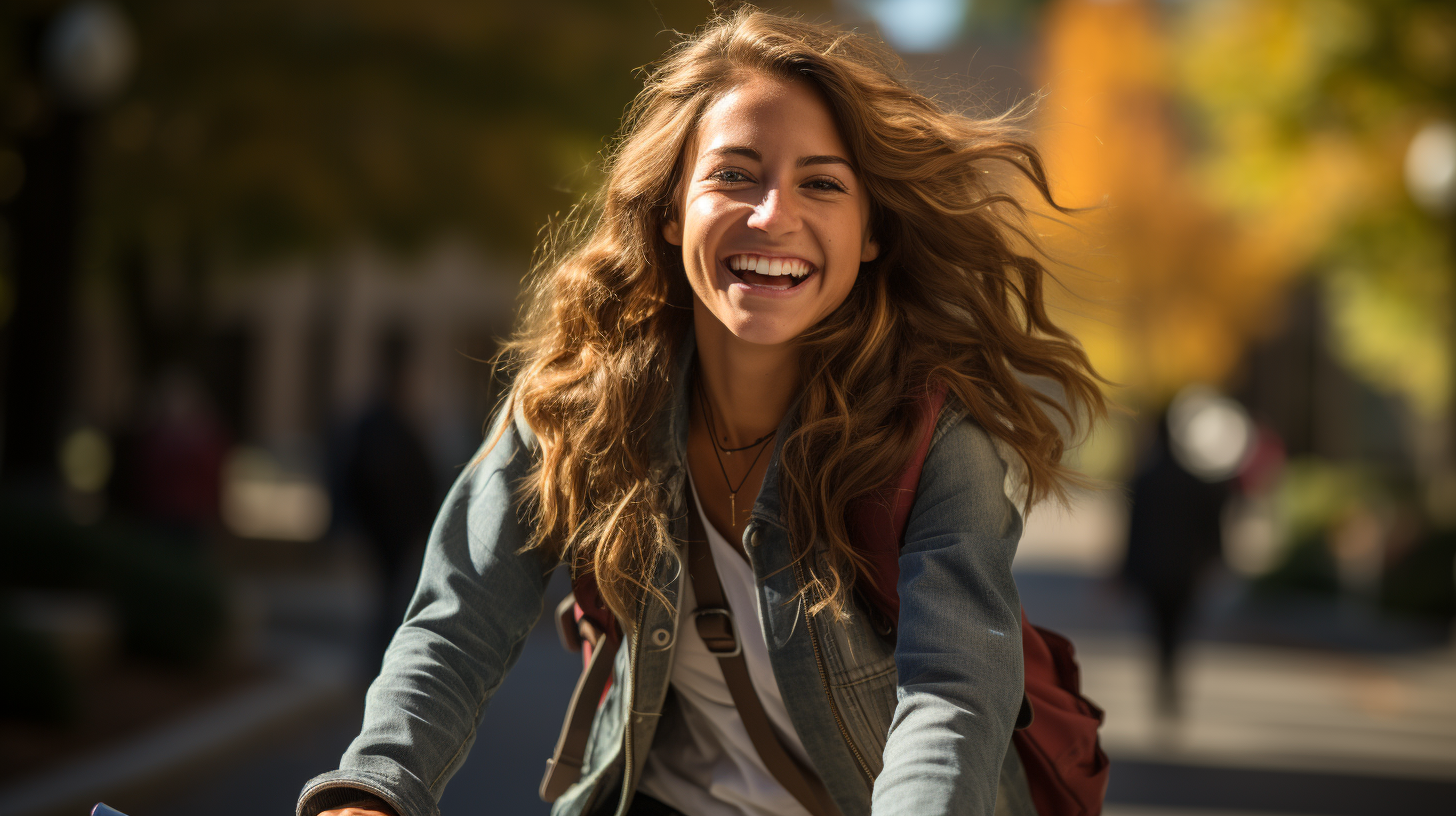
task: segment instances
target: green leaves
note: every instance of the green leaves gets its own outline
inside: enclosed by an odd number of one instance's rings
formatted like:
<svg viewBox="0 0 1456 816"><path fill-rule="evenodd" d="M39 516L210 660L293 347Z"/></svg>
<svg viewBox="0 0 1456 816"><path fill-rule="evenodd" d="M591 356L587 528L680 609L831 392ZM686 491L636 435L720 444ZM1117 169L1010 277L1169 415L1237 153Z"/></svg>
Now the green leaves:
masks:
<svg viewBox="0 0 1456 816"><path fill-rule="evenodd" d="M671 43L654 4L690 28L708 16L708 3L552 0L527 5L429 0L403 5L383 0L217 0L135 0L124 7L136 31L139 70L121 101L99 119L93 141L92 244L103 256L163 235L195 235L225 257L259 260L365 238L398 249L410 249L445 232L461 233L505 251L526 251L549 214L570 206L587 189L586 169L617 128L622 109L641 85L633 70L655 59Z"/></svg>

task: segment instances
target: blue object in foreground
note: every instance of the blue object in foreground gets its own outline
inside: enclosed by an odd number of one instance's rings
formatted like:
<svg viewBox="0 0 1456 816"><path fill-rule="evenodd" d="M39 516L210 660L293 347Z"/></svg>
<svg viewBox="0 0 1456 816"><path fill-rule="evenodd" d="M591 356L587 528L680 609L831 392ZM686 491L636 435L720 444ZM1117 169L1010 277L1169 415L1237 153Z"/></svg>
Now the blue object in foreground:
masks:
<svg viewBox="0 0 1456 816"><path fill-rule="evenodd" d="M91 812L91 816L124 816L126 815L102 803L97 803L93 808Z"/></svg>

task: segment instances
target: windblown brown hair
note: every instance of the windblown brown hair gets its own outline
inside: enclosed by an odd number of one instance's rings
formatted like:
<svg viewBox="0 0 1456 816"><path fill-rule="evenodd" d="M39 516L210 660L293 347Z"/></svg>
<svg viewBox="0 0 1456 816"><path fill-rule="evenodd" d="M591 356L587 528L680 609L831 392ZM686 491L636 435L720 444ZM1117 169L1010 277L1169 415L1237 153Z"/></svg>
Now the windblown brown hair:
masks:
<svg viewBox="0 0 1456 816"><path fill-rule="evenodd" d="M991 187L991 167L1009 168L1057 211L1039 154L1024 138L1014 114L976 120L947 110L898 79L899 62L884 46L863 35L743 7L684 40L651 70L606 161L606 182L593 199L572 213L541 259L527 318L504 354L518 371L510 399L539 439L539 461L520 488L535 525L530 543L595 574L602 596L619 619L631 627L658 555L676 548L667 529L668 498L653 467L650 445L656 420L672 399L675 356L693 317L680 251L660 234L684 171L684 152L705 109L754 73L807 82L816 87L831 108L872 206L870 226L881 256L863 267L845 303L801 338L803 392L796 429L783 441L781 490L785 524L800 559L817 538L828 543L828 559L804 559L812 609L841 613L863 562L850 543L845 517L850 501L869 493L903 469L916 428L914 401L928 388L945 388L991 436L1006 443L1025 464L1027 506L1048 495L1062 495L1071 473L1060 463L1067 444L1051 414L1073 429L1106 411L1091 365L1076 341L1052 322L1042 304L1046 270L1025 227L1027 212L1013 194ZM1059 386L1061 402L1026 384L1027 375Z"/></svg>

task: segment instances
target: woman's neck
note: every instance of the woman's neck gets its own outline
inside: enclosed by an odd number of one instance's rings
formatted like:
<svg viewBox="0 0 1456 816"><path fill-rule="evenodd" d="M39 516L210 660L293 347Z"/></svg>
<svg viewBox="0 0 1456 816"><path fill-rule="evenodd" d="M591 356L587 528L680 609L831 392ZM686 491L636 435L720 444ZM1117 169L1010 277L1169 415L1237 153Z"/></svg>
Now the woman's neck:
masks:
<svg viewBox="0 0 1456 816"><path fill-rule="evenodd" d="M735 336L700 306L694 322L700 376L720 445L727 447L738 447L749 444L777 428L798 393L800 382L798 350L790 345L766 346L746 342Z"/></svg>

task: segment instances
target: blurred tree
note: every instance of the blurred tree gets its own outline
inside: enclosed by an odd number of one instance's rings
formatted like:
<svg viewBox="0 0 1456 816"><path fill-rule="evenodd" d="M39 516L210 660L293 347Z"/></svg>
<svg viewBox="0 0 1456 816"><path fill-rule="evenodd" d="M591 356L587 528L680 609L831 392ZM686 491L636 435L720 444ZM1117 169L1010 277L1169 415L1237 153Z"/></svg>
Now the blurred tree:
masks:
<svg viewBox="0 0 1456 816"><path fill-rule="evenodd" d="M214 253L245 260L331 246L361 237L406 249L454 229L496 249L528 249L548 214L570 205L590 184L584 170L616 128L622 110L641 82L633 70L657 58L673 40L669 29L692 30L711 9L705 0L551 0L529 5L430 0L402 5L384 0L232 0L202 4L183 0L133 0L125 5L138 30L140 62L134 87L96 134L95 237L103 259L121 245L196 235Z"/></svg>
<svg viewBox="0 0 1456 816"><path fill-rule="evenodd" d="M1036 124L1056 192L1066 204L1097 208L1072 222L1046 221L1042 232L1055 255L1067 262L1060 274L1067 287L1056 300L1105 377L1130 387L1119 395L1124 401L1159 407L1189 381L1220 382L1232 370L1248 340L1265 324L1285 281L1300 269L1283 240L1264 229L1247 231L1206 197L1194 176L1189 136L1174 79L1175 51L1155 4L1141 0L1114 3L1064 0L1050 4L1044 19L1040 76L1045 94Z"/></svg>
<svg viewBox="0 0 1456 816"><path fill-rule="evenodd" d="M1428 525L1456 528L1456 244L1454 155L1430 163L1431 184L1445 183L1445 200L1428 192L1413 200L1412 144L1434 123L1456 123L1456 6L1435 0L1190 0L1184 2L1057 0L1044 18L1042 76L1048 92L1038 123L1056 186L1071 204L1102 205L1079 229L1050 220L1044 230L1050 246L1068 261L1061 304L1105 375L1132 387L1118 395L1126 402L1157 405L1184 382L1223 380L1232 373L1250 342L1277 331L1292 280L1309 275L1319 289L1328 335L1319 338L1350 371L1407 405L1402 429ZM1382 600L1388 607L1448 616L1452 608L1450 535L1425 535L1408 554L1391 549ZM1294 531L1281 577L1307 586L1332 586L1334 533ZM1310 421L1356 410L1335 400L1349 391L1317 391L1310 385ZM1388 530L1380 547L1400 538ZM1290 371L1313 382L1315 373ZM1284 512L1297 510L1284 495Z"/></svg>
<svg viewBox="0 0 1456 816"><path fill-rule="evenodd" d="M1311 265L1324 275L1334 331L1331 343L1347 364L1375 385L1397 392L1426 415L1437 415L1450 404L1453 372L1452 317L1456 299L1449 217L1414 206L1401 173L1412 138L1425 123L1456 118L1456 7L1434 0L1213 0L1189 4L1175 26L1177 89L1192 116L1198 137L1197 176L1202 194L1236 219L1240 232L1261 233L1286 248L1278 262L1285 266Z"/></svg>
<svg viewBox="0 0 1456 816"><path fill-rule="evenodd" d="M1398 393L1428 417L1451 406L1455 291L1450 217L1414 206L1401 172L1412 136L1427 122L1456 119L1456 9L1435 0L1198 0L1177 4L1060 0L1051 4L1043 21L1042 79L1047 93L1037 122L1057 188L1071 204L1104 205L1078 226L1049 223L1045 232L1053 249L1068 261L1061 304L1104 372L1131 387L1130 401L1157 404L1186 381L1220 381L1229 375L1250 341L1275 329L1288 284L1295 276L1318 273L1334 330L1328 340L1347 365L1377 386Z"/></svg>

